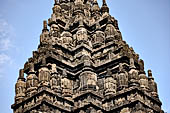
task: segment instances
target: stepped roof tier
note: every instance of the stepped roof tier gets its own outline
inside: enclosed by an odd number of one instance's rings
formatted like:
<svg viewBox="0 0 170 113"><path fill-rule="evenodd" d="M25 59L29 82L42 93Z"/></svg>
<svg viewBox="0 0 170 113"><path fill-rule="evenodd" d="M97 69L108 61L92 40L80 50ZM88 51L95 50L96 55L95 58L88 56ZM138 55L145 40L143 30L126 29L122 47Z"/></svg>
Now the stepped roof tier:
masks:
<svg viewBox="0 0 170 113"><path fill-rule="evenodd" d="M12 106L14 113L108 113L163 113L161 106L162 104L158 97L157 86L152 75L152 71L148 70L148 76L144 70L144 61L140 59L138 54L134 52L133 48L128 45L123 39L118 26L118 21L109 14L109 9L105 0L103 0L103 4L101 8L99 6L97 0L55 0L52 14L48 21L43 21L43 28L40 37L40 42L37 51L33 51L33 55L25 64L23 69L21 69L15 88L16 93L15 102ZM26 77L23 77L25 73Z"/></svg>

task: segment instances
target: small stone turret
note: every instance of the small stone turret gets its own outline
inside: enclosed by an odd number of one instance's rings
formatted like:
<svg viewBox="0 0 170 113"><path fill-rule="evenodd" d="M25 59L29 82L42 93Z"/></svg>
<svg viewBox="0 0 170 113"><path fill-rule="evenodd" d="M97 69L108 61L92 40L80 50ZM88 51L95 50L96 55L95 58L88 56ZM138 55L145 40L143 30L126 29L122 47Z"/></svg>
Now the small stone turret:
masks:
<svg viewBox="0 0 170 113"><path fill-rule="evenodd" d="M116 38L115 38L118 34L117 30L116 29L112 23L108 23L105 30L106 39L105 42L107 43L113 41L115 41Z"/></svg>
<svg viewBox="0 0 170 113"><path fill-rule="evenodd" d="M146 73L142 73L138 75L140 76L139 77L140 81L139 79L140 87L143 88L145 91L148 90L148 79L146 75L144 74Z"/></svg>
<svg viewBox="0 0 170 113"><path fill-rule="evenodd" d="M43 44L41 45L49 43L48 39L49 41L49 30L47 28L47 21L44 21L43 23L43 27L42 34L40 36L40 44Z"/></svg>
<svg viewBox="0 0 170 113"><path fill-rule="evenodd" d="M153 76L152 75L152 71L150 70L148 70L148 80L149 88L151 92L152 96L157 98L158 96L157 89L157 85L155 81L154 80Z"/></svg>
<svg viewBox="0 0 170 113"><path fill-rule="evenodd" d="M119 66L118 80L118 89L121 90L128 87L128 73L125 71L124 71L122 63L120 63Z"/></svg>
<svg viewBox="0 0 170 113"><path fill-rule="evenodd" d="M51 89L59 95L61 95L61 79L60 75L57 70L56 68L56 64L50 64L51 66L51 74L50 83Z"/></svg>
<svg viewBox="0 0 170 113"><path fill-rule="evenodd" d="M129 86L139 86L139 78L138 71L135 66L134 61L134 59L132 58L130 58L130 65L129 78Z"/></svg>
<svg viewBox="0 0 170 113"><path fill-rule="evenodd" d="M92 12L95 13L99 13L100 9L100 8L98 4L97 0L93 0Z"/></svg>
<svg viewBox="0 0 170 113"><path fill-rule="evenodd" d="M62 75L61 84L62 92L62 96L64 96L66 98L71 98L73 93L73 83L69 78L68 80L66 69L64 69Z"/></svg>
<svg viewBox="0 0 170 113"><path fill-rule="evenodd" d="M101 8L101 12L102 14L107 13L109 13L109 9L107 5L106 0L103 0L103 4Z"/></svg>
<svg viewBox="0 0 170 113"><path fill-rule="evenodd" d="M15 86L15 94L16 92L15 101L17 102L21 102L24 98L25 97L26 85L24 75L24 71L25 70L21 69L20 68L19 77Z"/></svg>
<svg viewBox="0 0 170 113"><path fill-rule="evenodd" d="M73 14L75 15L84 14L83 9L84 11L84 3L83 5L84 0L75 0L74 2L75 6L74 9L74 13Z"/></svg>
<svg viewBox="0 0 170 113"><path fill-rule="evenodd" d="M46 63L46 58L42 58L42 62L41 67L38 71L38 76L39 82L38 87L43 87L41 86L49 87L50 76L50 72Z"/></svg>
<svg viewBox="0 0 170 113"><path fill-rule="evenodd" d="M110 69L107 69L107 71L104 82L104 92L105 96L113 95L116 94L117 89L117 85L116 76L113 76L113 75Z"/></svg>
<svg viewBox="0 0 170 113"><path fill-rule="evenodd" d="M103 46L105 35L105 33L104 32L100 30L100 25L98 29L96 32L95 32L92 38L92 42L93 48L97 48L101 46L102 44Z"/></svg>
<svg viewBox="0 0 170 113"><path fill-rule="evenodd" d="M47 21L45 19L43 22L43 28L42 32L46 32L50 30L47 29Z"/></svg>
<svg viewBox="0 0 170 113"><path fill-rule="evenodd" d="M147 91L149 87L148 86L148 79L145 73L144 68L144 64L143 60L140 59L139 62L140 69L139 72L139 79L140 87L144 89L146 91Z"/></svg>
<svg viewBox="0 0 170 113"><path fill-rule="evenodd" d="M28 96L30 96L36 93L37 91L38 82L38 78L34 69L34 64L32 63L30 63L30 66L29 71L27 77L26 85L27 91L26 89L27 95Z"/></svg>
<svg viewBox="0 0 170 113"><path fill-rule="evenodd" d="M93 0L92 9L91 8L92 12L92 16L93 16L95 20L99 20L100 16L100 8L98 4L97 0Z"/></svg>
<svg viewBox="0 0 170 113"><path fill-rule="evenodd" d="M82 91L87 90L97 90L97 74L91 71L85 71L81 73L79 77L80 81L80 88Z"/></svg>

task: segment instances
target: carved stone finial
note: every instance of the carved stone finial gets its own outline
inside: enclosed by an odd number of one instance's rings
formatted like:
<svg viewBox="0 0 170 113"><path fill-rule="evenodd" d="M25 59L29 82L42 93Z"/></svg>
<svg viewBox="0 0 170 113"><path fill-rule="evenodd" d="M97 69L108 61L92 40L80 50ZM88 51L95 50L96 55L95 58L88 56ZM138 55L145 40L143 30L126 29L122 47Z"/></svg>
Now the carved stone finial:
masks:
<svg viewBox="0 0 170 113"><path fill-rule="evenodd" d="M47 21L45 19L43 23L43 28L46 29L47 29Z"/></svg>
<svg viewBox="0 0 170 113"><path fill-rule="evenodd" d="M20 69L19 73L19 77L17 83L15 85L15 90L16 96L15 97L15 101L21 102L25 96L25 91L26 85L24 75L24 70L22 69Z"/></svg>
<svg viewBox="0 0 170 113"><path fill-rule="evenodd" d="M152 71L150 70L148 70L148 82L149 88L151 92L152 96L158 98L157 85L155 81L154 80L153 76L152 75Z"/></svg>
<svg viewBox="0 0 170 113"><path fill-rule="evenodd" d="M19 79L24 79L24 70L22 69L20 69L19 74Z"/></svg>
<svg viewBox="0 0 170 113"><path fill-rule="evenodd" d="M139 61L140 71L142 73L144 73L144 62L141 58Z"/></svg>
<svg viewBox="0 0 170 113"><path fill-rule="evenodd" d="M148 70L148 77L151 78L152 78L152 71L150 70Z"/></svg>
<svg viewBox="0 0 170 113"><path fill-rule="evenodd" d="M42 29L43 32L48 31L47 26L47 21L45 19L43 22L43 31Z"/></svg>
<svg viewBox="0 0 170 113"><path fill-rule="evenodd" d="M100 10L100 8L97 1L98 0L94 0L93 2L92 11L95 12L99 12Z"/></svg>
<svg viewBox="0 0 170 113"><path fill-rule="evenodd" d="M106 12L109 13L109 9L107 5L106 0L103 0L103 4L101 8L102 15L103 14Z"/></svg>

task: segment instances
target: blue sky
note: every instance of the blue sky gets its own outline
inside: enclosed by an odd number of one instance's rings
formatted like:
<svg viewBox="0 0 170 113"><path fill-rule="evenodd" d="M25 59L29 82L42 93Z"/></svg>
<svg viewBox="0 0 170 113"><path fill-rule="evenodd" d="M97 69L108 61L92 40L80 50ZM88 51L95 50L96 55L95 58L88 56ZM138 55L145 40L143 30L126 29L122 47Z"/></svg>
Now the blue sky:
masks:
<svg viewBox="0 0 170 113"><path fill-rule="evenodd" d="M140 56L144 61L146 70L152 69L155 80L158 85L158 90L160 98L163 103L163 109L168 112L170 112L170 75L169 77L170 69L170 0L107 0L111 15L118 19L119 23L119 27L123 35L123 39L127 41L128 44L134 48L134 49ZM1 113L11 113L10 105L14 102L14 89L18 74L19 69L23 68L24 64L28 58L32 56L32 51L37 49L39 42L39 36L41 32L43 20L47 20L50 16L52 12L53 0L0 0L0 59L0 99ZM100 5L102 0L98 0Z"/></svg>

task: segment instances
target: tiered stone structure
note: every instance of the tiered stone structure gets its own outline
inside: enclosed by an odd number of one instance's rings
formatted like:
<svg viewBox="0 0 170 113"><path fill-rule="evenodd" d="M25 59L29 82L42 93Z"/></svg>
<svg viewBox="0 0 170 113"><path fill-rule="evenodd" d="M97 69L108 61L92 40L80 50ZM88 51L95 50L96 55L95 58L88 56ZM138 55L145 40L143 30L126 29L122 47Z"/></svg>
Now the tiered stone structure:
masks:
<svg viewBox="0 0 170 113"><path fill-rule="evenodd" d="M105 0L103 0L103 4L101 8L99 6L97 0L56 0L53 9L53 13L48 21L44 21L42 33L40 36L40 43L37 51L33 51L33 55L25 64L23 69L21 69L15 88L16 93L15 102L12 107L14 113L164 113L161 109L162 104L159 99L157 91L157 85L154 80L151 70L148 71L148 77L144 70L144 64L143 60L139 59L139 55L134 52L133 48L128 46L128 45L123 39L118 27L118 21L109 14L109 8L108 8Z"/></svg>

